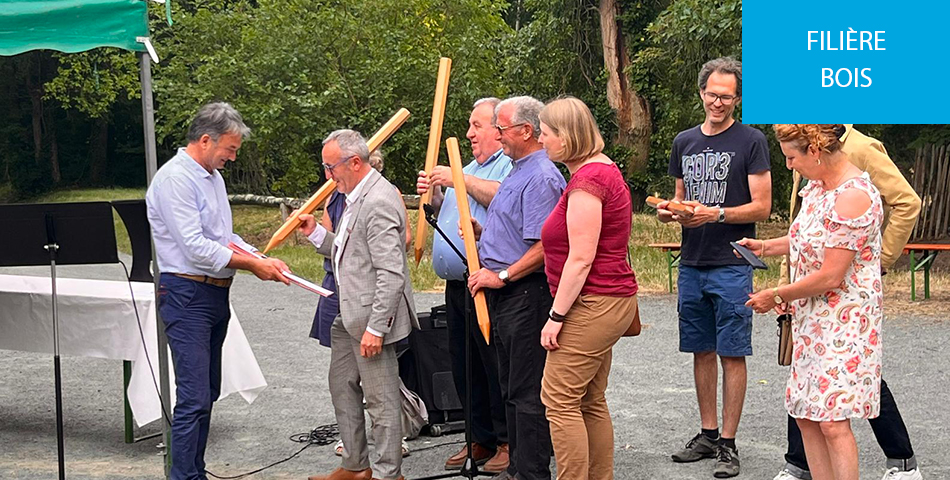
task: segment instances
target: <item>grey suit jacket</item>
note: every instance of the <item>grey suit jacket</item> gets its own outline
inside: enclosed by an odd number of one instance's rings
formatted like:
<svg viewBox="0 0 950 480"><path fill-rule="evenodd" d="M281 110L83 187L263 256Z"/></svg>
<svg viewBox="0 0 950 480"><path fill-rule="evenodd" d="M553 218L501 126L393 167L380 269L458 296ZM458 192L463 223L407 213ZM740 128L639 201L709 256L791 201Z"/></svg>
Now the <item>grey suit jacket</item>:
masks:
<svg viewBox="0 0 950 480"><path fill-rule="evenodd" d="M401 196L393 185L375 170L371 170L358 198L349 208L354 210L345 231L328 233L316 251L332 259L337 253L334 245L336 236L342 235L342 254L335 275L343 324L349 334L357 339L361 339L368 326L384 335L384 344L390 344L408 336L412 328L419 328L406 256L405 235L407 220Z"/></svg>

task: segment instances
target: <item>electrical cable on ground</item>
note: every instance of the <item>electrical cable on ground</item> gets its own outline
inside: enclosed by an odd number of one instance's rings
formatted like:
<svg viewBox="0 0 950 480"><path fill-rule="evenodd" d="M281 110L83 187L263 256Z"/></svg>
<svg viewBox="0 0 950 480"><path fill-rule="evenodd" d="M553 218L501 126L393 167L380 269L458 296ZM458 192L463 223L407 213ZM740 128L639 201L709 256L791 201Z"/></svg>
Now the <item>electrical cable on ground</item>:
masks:
<svg viewBox="0 0 950 480"><path fill-rule="evenodd" d="M315 428L309 432L291 435L289 439L296 443L306 444L296 452L285 458L255 470L232 476L223 476L215 474L206 469L205 472L212 477L222 480L234 480L244 478L296 458L305 450L314 445L323 446L335 443L339 433L338 424L327 424ZM156 393L159 399L162 411L163 419L170 428L171 419L161 394L148 351L143 328L134 295L134 291L128 268L120 259L120 263L125 271L126 278L129 285L130 293L142 345L146 357ZM451 441L412 450L417 453L450 445L461 444L465 441Z"/></svg>

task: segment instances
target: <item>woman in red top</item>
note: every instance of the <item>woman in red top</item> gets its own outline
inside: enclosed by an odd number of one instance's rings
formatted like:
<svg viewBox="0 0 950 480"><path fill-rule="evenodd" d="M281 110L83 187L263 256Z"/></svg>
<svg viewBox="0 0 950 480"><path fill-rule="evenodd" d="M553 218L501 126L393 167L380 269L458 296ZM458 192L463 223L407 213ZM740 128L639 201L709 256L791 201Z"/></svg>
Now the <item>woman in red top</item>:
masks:
<svg viewBox="0 0 950 480"><path fill-rule="evenodd" d="M613 429L604 394L607 384L614 345L629 327L637 311L637 285L634 273L626 258L631 225L631 202L629 190L618 167L603 153L604 143L591 112L581 100L569 97L552 101L541 111L541 142L550 158L567 166L572 176L557 205L541 229L545 269L554 301L548 321L541 333L541 344L548 352L542 383L542 400L545 406L555 452L558 479L583 480L613 479Z"/></svg>

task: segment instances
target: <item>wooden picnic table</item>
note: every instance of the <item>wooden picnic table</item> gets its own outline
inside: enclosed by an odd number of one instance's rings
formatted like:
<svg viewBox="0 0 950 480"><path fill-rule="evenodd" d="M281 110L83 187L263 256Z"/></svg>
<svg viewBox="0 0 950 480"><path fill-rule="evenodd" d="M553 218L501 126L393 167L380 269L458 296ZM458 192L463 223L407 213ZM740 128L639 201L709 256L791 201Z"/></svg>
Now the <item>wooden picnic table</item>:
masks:
<svg viewBox="0 0 950 480"><path fill-rule="evenodd" d="M913 243L905 245L903 254L908 254L910 258L911 288L911 300L916 302L916 272L923 270L924 274L924 299L930 299L930 270L937 255L943 251L950 251L950 244L934 244ZM652 243L648 245L667 254L668 286L669 293L673 293L673 281L672 276L673 268L679 264L681 248L681 243ZM917 260L919 254L921 259Z"/></svg>
<svg viewBox="0 0 950 480"><path fill-rule="evenodd" d="M923 270L924 274L924 299L930 299L930 270L937 255L942 251L946 251L950 250L950 244L922 244L912 243L904 246L903 253L908 254L910 258L911 290L911 300L916 302L916 272ZM922 255L922 259L917 262L917 256L918 252Z"/></svg>
<svg viewBox="0 0 950 480"><path fill-rule="evenodd" d="M658 249L666 254L667 258L668 276L668 289L670 293L673 293L673 282L672 277L673 267L678 265L680 257L681 245L680 243L650 243L649 247Z"/></svg>

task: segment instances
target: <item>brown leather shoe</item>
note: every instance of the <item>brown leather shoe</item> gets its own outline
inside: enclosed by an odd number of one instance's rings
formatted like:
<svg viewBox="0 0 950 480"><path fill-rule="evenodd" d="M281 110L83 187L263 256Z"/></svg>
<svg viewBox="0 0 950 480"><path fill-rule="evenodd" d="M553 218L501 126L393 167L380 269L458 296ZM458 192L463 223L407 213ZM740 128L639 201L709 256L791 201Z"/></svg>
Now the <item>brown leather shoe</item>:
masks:
<svg viewBox="0 0 950 480"><path fill-rule="evenodd" d="M468 450L466 446L463 446L460 451L448 459L445 464L445 470L457 470L462 468L467 458ZM476 465L482 465L488 462L494 453L490 450L475 442L472 452Z"/></svg>
<svg viewBox="0 0 950 480"><path fill-rule="evenodd" d="M509 446L506 442L505 444L499 444L495 453L482 467L482 470L489 473L500 473L506 471L509 465Z"/></svg>
<svg viewBox="0 0 950 480"><path fill-rule="evenodd" d="M351 471L344 469L342 467L337 469L328 475L317 475L308 477L308 480L371 480L372 476L372 471L370 468L360 471Z"/></svg>

